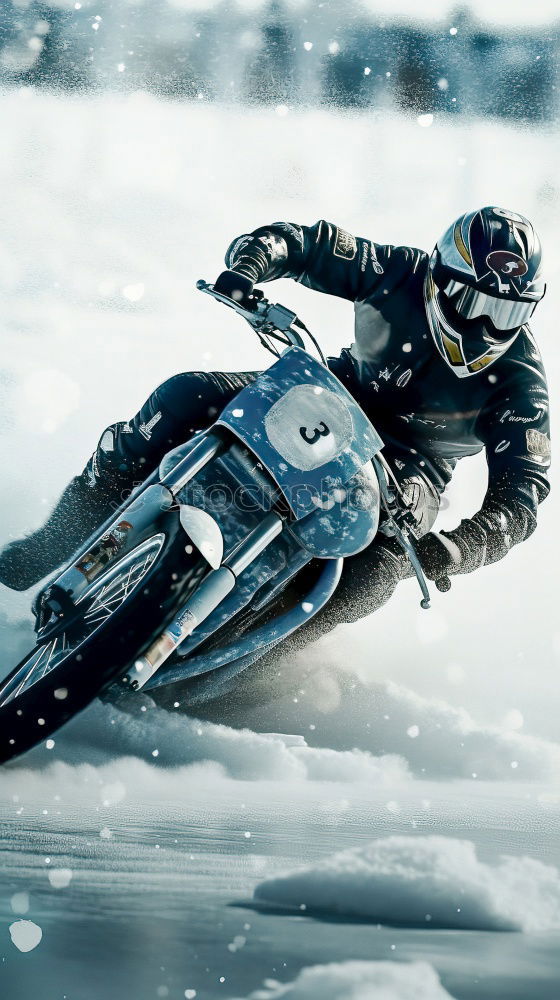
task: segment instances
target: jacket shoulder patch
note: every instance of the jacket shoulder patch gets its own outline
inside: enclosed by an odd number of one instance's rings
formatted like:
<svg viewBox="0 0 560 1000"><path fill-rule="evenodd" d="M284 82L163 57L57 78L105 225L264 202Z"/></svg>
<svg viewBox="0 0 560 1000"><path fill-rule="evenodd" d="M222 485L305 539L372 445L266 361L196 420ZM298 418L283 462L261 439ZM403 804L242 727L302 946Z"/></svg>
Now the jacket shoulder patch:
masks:
<svg viewBox="0 0 560 1000"><path fill-rule="evenodd" d="M334 249L334 256L347 260L352 260L356 257L357 251L357 243L356 238L344 230L337 227Z"/></svg>
<svg viewBox="0 0 560 1000"><path fill-rule="evenodd" d="M537 458L543 460L549 460L551 456L550 438L547 434L533 428L528 428L526 431L526 440L528 453Z"/></svg>

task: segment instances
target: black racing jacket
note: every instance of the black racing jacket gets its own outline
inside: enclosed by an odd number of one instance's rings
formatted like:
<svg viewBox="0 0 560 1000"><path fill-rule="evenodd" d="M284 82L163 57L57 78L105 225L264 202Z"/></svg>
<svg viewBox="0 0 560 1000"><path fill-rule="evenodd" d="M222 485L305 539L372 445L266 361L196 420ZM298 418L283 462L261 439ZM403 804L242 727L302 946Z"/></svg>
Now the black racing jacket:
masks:
<svg viewBox="0 0 560 1000"><path fill-rule="evenodd" d="M356 237L323 220L309 227L279 221L236 239L226 252L226 265L257 282L290 276L309 288L350 299L355 305L355 342L336 359L329 359L329 366L358 400L385 442L387 452L398 467L399 456L417 456L418 464L440 493L446 487L457 460L485 449L488 468L488 487L482 509L450 535L461 550L464 572L503 557L512 545L529 537L536 525L536 507L549 493L547 472L550 462L549 405L546 379L539 351L528 327L524 327L506 354L485 371L466 378L458 378L441 357L430 332L424 304L424 282L430 257L423 251L407 246L380 245L364 238Z"/></svg>

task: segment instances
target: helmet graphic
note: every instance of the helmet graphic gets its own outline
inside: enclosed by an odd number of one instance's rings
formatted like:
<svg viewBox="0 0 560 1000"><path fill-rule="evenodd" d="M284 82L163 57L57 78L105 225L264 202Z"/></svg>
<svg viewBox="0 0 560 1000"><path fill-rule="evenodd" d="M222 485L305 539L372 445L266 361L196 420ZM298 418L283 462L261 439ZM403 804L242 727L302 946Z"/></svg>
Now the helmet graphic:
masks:
<svg viewBox="0 0 560 1000"><path fill-rule="evenodd" d="M438 242L431 256L424 289L426 312L432 335L440 354L458 377L467 377L484 370L507 351L545 293L545 285L541 270L541 248L539 239L530 221L519 214L495 207L486 207L464 215L451 225Z"/></svg>

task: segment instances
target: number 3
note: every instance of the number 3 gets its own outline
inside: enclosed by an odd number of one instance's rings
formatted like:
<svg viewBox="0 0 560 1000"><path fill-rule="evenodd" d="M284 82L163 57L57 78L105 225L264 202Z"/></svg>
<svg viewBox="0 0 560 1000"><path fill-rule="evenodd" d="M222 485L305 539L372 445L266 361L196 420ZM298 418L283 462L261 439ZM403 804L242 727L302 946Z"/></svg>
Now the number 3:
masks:
<svg viewBox="0 0 560 1000"><path fill-rule="evenodd" d="M308 444L312 445L316 443L321 437L325 437L331 433L329 428L324 421L321 421L318 428L316 428L310 433L305 426L300 427L300 433L302 437Z"/></svg>

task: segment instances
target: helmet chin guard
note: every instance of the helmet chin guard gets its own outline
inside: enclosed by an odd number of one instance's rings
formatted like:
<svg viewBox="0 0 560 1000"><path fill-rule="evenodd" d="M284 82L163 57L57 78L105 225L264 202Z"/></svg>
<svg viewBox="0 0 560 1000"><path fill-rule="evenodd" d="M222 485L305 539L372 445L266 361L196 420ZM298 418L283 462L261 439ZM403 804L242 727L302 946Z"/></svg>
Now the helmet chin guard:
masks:
<svg viewBox="0 0 560 1000"><path fill-rule="evenodd" d="M424 285L424 296L427 319L436 345L443 359L458 377L463 378L483 371L505 354L529 319L545 291L541 268L541 249L539 239L531 223L523 216L496 207L487 207L464 215L451 225L438 242L431 257Z"/></svg>
<svg viewBox="0 0 560 1000"><path fill-rule="evenodd" d="M457 377L462 378L477 374L486 369L506 352L518 336L519 329L511 331L511 336L506 339L501 338L493 342L483 322L476 321L476 336L473 328L470 335L459 330L459 323L452 325L447 319L441 305L438 291L429 270L424 281L424 298L427 318L434 341L441 356Z"/></svg>

